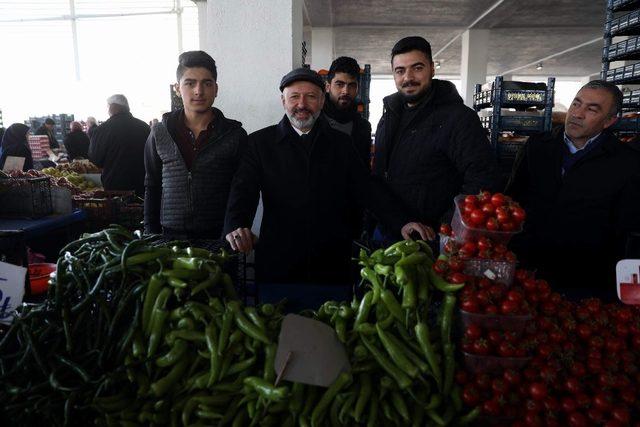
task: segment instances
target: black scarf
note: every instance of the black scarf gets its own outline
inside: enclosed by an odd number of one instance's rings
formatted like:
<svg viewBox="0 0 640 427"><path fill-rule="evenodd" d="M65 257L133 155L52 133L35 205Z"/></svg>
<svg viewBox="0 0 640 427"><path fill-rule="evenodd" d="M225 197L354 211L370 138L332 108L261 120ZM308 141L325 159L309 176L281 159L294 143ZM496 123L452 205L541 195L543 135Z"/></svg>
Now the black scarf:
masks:
<svg viewBox="0 0 640 427"><path fill-rule="evenodd" d="M328 92L325 95L325 101L323 111L327 116L336 121L342 124L355 121L358 117L357 105L354 99L350 108L346 110L339 109L332 101Z"/></svg>
<svg viewBox="0 0 640 427"><path fill-rule="evenodd" d="M27 138L26 137L29 127L26 125L19 123L15 123L10 126L7 129L2 138L1 145L2 149L5 150L18 146L23 145L28 146Z"/></svg>

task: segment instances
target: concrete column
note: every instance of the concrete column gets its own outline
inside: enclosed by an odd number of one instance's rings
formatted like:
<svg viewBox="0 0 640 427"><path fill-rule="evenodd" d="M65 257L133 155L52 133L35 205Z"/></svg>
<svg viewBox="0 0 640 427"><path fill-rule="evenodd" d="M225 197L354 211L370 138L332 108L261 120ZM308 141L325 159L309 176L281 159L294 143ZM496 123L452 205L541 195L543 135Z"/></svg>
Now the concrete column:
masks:
<svg viewBox="0 0 640 427"><path fill-rule="evenodd" d="M258 2L251 0L215 0L207 3L207 37L206 50L217 61L219 93L214 105L222 110L227 117L241 121L248 133L279 122L284 113L278 87L282 76L292 69L300 66L302 61L302 47L303 17L302 0L271 0L267 2Z"/></svg>
<svg viewBox="0 0 640 427"><path fill-rule="evenodd" d="M313 28L312 26L311 43L311 68L315 70L325 69L328 70L332 62L335 58L334 53L334 33L332 27L321 27Z"/></svg>
<svg viewBox="0 0 640 427"><path fill-rule="evenodd" d="M488 59L488 51L490 30L478 30L472 29L464 32L462 38L461 72L462 96L466 105L472 108L475 84L479 83L483 84L486 79L486 74Z"/></svg>
<svg viewBox="0 0 640 427"><path fill-rule="evenodd" d="M199 44L199 48L202 50L205 50L207 45L207 0L191 0L197 5L198 13Z"/></svg>

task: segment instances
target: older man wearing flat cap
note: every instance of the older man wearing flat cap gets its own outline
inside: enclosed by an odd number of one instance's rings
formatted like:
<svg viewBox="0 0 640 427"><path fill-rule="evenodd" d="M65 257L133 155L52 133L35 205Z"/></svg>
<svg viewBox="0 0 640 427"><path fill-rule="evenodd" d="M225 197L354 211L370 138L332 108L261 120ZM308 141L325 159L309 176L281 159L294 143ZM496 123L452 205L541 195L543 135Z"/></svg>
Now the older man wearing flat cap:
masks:
<svg viewBox="0 0 640 427"><path fill-rule="evenodd" d="M332 128L321 115L324 99L324 82L317 73L305 68L297 68L283 77L280 84L281 96L285 114L280 122L249 135L248 148L233 181L225 219L225 234L233 249L246 253L256 249L256 280L260 283L296 283L348 285L350 280L351 237L349 221L351 210L365 206L369 208L400 237L416 232L425 238L433 238L433 231L422 224L412 222L401 205L384 185L370 177L349 136ZM250 230L261 192L263 200L264 210L259 242Z"/></svg>

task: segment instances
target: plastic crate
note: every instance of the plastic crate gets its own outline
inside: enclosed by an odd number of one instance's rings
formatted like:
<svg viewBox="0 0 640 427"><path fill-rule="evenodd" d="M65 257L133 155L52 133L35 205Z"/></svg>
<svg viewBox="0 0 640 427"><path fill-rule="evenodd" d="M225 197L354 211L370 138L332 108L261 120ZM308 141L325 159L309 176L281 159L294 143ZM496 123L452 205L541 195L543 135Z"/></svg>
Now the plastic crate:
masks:
<svg viewBox="0 0 640 427"><path fill-rule="evenodd" d="M121 209L127 202L127 200L135 199L135 193L131 191L105 191L101 190L98 196L87 198L80 196L73 196L72 201L74 209L81 209L85 211L87 215L87 221L90 228L101 228L113 223L120 223L120 215Z"/></svg>
<svg viewBox="0 0 640 427"><path fill-rule="evenodd" d="M463 329L473 324L478 326L486 330L505 331L521 333L525 330L529 322L533 320L533 315L506 315L492 314L472 313L461 310L459 310L459 316Z"/></svg>
<svg viewBox="0 0 640 427"><path fill-rule="evenodd" d="M621 42L613 44L606 48L604 50L603 58L609 61L623 60L628 59L638 59L640 56L640 37L633 37Z"/></svg>
<svg viewBox="0 0 640 427"><path fill-rule="evenodd" d="M513 282L516 267L515 263L504 261L496 261L488 259L472 258L464 261L464 273L476 277L485 277L500 283L510 286Z"/></svg>
<svg viewBox="0 0 640 427"><path fill-rule="evenodd" d="M608 8L614 12L625 11L634 10L632 9L640 8L640 0L608 0Z"/></svg>
<svg viewBox="0 0 640 427"><path fill-rule="evenodd" d="M606 73L605 80L608 82L616 84L640 82L640 63L633 64L608 70Z"/></svg>
<svg viewBox="0 0 640 427"><path fill-rule="evenodd" d="M497 374L502 373L504 370L509 369L519 370L525 367L530 362L531 358L529 357L510 357L484 356L476 355L463 352L463 360L465 368L470 372L474 374L482 373Z"/></svg>
<svg viewBox="0 0 640 427"><path fill-rule="evenodd" d="M0 216L16 218L38 218L52 214L53 210L51 195L51 185L49 177L41 177L39 178L12 178L0 180Z"/></svg>
<svg viewBox="0 0 640 427"><path fill-rule="evenodd" d="M481 237L487 237L495 242L500 243L507 244L514 235L522 231L522 224L520 229L512 232L502 231L492 231L484 229L480 229L469 226L463 222L460 210L460 206L466 195L459 195L454 198L455 210L451 225L456 241L463 242L470 239L477 239Z"/></svg>
<svg viewBox="0 0 640 427"><path fill-rule="evenodd" d="M636 35L640 26L640 10L636 10L628 14L613 19L606 23L606 28L610 36Z"/></svg>
<svg viewBox="0 0 640 427"><path fill-rule="evenodd" d="M623 92L623 109L630 109L637 110L640 106L640 90L634 90L632 91Z"/></svg>

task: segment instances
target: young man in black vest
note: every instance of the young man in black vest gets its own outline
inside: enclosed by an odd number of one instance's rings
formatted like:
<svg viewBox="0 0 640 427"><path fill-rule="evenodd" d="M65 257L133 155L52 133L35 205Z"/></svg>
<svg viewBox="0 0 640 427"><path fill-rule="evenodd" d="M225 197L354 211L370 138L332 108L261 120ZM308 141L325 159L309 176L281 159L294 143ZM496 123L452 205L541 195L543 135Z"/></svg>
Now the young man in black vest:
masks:
<svg viewBox="0 0 640 427"><path fill-rule="evenodd" d="M184 108L165 114L162 121L153 126L145 148L146 187L145 198L145 232L150 233L161 233L178 238L218 239L221 235L230 185L247 141L247 135L240 122L226 118L220 110L212 106L218 92L216 64L213 58L203 51L191 51L180 54L175 88L183 102Z"/></svg>

